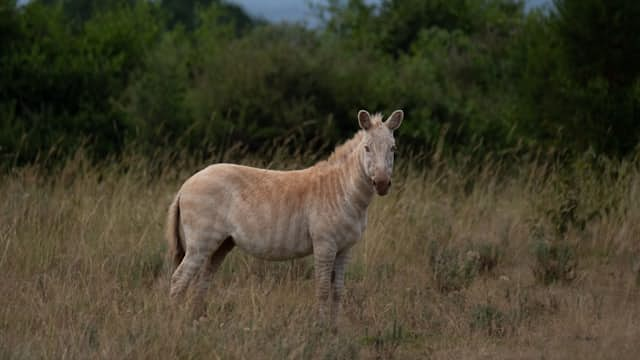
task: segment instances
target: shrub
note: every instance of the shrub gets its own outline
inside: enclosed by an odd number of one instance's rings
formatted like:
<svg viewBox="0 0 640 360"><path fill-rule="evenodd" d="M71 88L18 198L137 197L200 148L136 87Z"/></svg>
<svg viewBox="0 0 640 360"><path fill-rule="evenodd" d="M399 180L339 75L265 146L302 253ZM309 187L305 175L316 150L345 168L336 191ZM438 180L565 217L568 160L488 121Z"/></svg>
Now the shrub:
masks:
<svg viewBox="0 0 640 360"><path fill-rule="evenodd" d="M433 240L428 247L429 266L433 274L436 285L439 291L444 292L456 291L466 287L472 282L477 275L485 273L491 273L495 268L503 256L503 250L496 244L484 243L472 245L468 251L464 252L452 247L442 246Z"/></svg>
<svg viewBox="0 0 640 360"><path fill-rule="evenodd" d="M88 148L100 159L122 150L127 126L124 115L113 102L125 88L131 74L141 66L144 53L158 34L159 26L150 4L142 3L135 6L118 6L106 12L97 14L76 28L58 6L48 7L36 1L27 4L17 12L13 30L19 40L0 45L0 101L1 133L6 134L0 138L0 154L9 154L17 162L30 161L54 149L60 154L69 154L83 144L89 144Z"/></svg>

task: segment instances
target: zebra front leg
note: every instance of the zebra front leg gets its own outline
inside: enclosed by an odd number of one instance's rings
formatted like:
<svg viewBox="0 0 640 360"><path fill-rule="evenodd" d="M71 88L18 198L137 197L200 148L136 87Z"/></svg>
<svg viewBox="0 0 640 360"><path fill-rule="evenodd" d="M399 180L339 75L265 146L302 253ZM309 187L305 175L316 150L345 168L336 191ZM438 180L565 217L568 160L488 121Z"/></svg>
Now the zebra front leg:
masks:
<svg viewBox="0 0 640 360"><path fill-rule="evenodd" d="M337 254L334 264L332 280L332 293L331 316L331 322L335 324L341 308L342 300L345 290L344 283L346 268L348 262L350 258L350 249L344 249Z"/></svg>
<svg viewBox="0 0 640 360"><path fill-rule="evenodd" d="M316 293L318 304L318 311L320 320L323 324L327 323L329 313L330 309L329 298L331 291L331 282L332 272L334 264L336 252L328 249L318 250L314 249L314 266L316 286Z"/></svg>

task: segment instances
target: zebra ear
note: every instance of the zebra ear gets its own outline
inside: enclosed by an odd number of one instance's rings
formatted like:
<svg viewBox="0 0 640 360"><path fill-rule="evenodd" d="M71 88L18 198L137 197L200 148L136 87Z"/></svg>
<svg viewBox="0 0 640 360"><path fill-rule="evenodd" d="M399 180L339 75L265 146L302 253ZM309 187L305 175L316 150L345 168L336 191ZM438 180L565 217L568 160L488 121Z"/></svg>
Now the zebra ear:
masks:
<svg viewBox="0 0 640 360"><path fill-rule="evenodd" d="M400 127L401 124L404 116L404 114L402 110L396 110L391 114L385 122L386 126L391 130L395 130Z"/></svg>
<svg viewBox="0 0 640 360"><path fill-rule="evenodd" d="M358 113L358 120L359 124L362 129L366 130L370 129L372 125L371 120L370 114L365 110L360 110Z"/></svg>

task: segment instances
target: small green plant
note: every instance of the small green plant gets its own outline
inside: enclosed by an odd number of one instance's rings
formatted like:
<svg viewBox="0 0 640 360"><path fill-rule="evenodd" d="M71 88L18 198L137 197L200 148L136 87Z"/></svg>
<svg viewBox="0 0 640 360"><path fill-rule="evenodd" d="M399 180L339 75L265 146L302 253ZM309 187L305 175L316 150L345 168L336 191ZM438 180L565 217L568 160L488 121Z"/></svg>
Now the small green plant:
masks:
<svg viewBox="0 0 640 360"><path fill-rule="evenodd" d="M559 192L558 197L560 198L560 202L556 206L551 208L546 211L546 215L550 220L558 236L564 236L571 227L584 228L584 220L578 217L578 208L579 204L577 195L575 190L566 190L564 187L557 191ZM564 185L565 187L569 187L571 185Z"/></svg>
<svg viewBox="0 0 640 360"><path fill-rule="evenodd" d="M478 273L479 256L477 252L470 251L463 255L456 248L440 247L436 241L431 241L429 248L429 265L433 274L436 285L439 291L443 292L447 292L459 290L469 285Z"/></svg>
<svg viewBox="0 0 640 360"><path fill-rule="evenodd" d="M484 331L489 336L495 336L500 337L505 335L506 329L506 317L503 312L494 306L489 304L484 304L480 305L476 305L471 312L471 320L470 325L473 330Z"/></svg>
<svg viewBox="0 0 640 360"><path fill-rule="evenodd" d="M577 263L574 247L565 242L556 243L552 243L545 241L537 241L534 245L534 254L536 262L533 268L533 273L536 280L545 285L560 281L565 282L571 282L575 277L575 270Z"/></svg>

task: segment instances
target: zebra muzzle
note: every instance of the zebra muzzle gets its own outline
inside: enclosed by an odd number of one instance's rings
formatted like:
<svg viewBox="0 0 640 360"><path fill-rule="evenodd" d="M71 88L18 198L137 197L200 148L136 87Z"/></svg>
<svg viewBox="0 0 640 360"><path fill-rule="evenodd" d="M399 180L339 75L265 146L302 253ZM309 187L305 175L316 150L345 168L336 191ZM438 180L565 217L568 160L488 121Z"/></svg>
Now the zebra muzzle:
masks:
<svg viewBox="0 0 640 360"><path fill-rule="evenodd" d="M382 196L387 194L391 185L391 181L389 178L383 179L374 179L376 178L372 179L372 183L375 189L377 194Z"/></svg>

